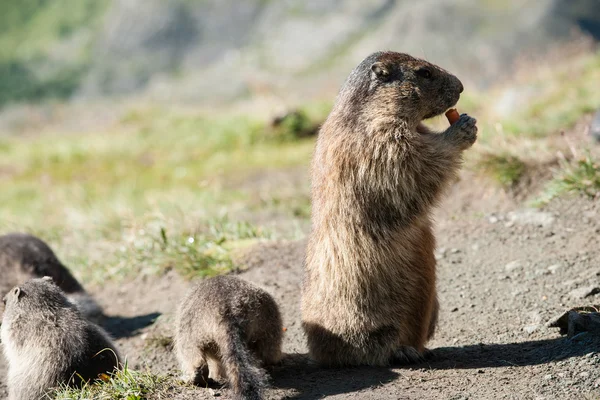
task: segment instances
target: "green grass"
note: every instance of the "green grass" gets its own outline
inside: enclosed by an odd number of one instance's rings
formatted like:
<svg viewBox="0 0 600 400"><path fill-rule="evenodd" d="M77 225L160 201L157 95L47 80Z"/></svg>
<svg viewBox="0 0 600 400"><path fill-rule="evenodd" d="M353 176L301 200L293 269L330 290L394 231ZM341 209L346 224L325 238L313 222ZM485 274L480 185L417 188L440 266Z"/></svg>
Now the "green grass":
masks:
<svg viewBox="0 0 600 400"><path fill-rule="evenodd" d="M189 232L176 231L170 234L165 227L161 226L157 228L149 227L137 231L131 240L121 240L107 241L108 251L98 257L92 257L84 251L80 251L79 255L73 255L68 259L72 265L79 266L79 274L84 280L103 282L107 277L118 278L127 277L137 273L156 274L173 268L186 278L198 276L206 277L229 272L242 266L235 266L232 257L237 251L242 250L262 240L271 238L272 234L268 230L245 221L232 222L224 220L202 221L197 231Z"/></svg>
<svg viewBox="0 0 600 400"><path fill-rule="evenodd" d="M544 204L555 198L565 194L578 194L592 199L600 197L600 160L588 153L584 156L570 161L562 161L560 167L556 172L554 177L548 184L543 194L535 203L538 205Z"/></svg>
<svg viewBox="0 0 600 400"><path fill-rule="evenodd" d="M520 180L526 172L526 164L517 156L506 153L484 153L478 161L477 160L476 168L488 175L502 186L506 188L514 187Z"/></svg>
<svg viewBox="0 0 600 400"><path fill-rule="evenodd" d="M308 165L313 146L312 139L281 142L272 139L264 122L243 116L206 116L158 109L127 112L120 124L111 130L83 135L50 134L25 138L13 137L3 139L0 152L0 231L27 230L39 235L55 246L59 255L85 281L98 281L141 273L154 273L174 268L186 275L212 275L232 269L231 253L258 240L274 237L270 229L252 220L256 212L284 212L292 218L308 218L305 201L278 202L294 194L280 194L275 186L267 192L246 184L247 180L272 170Z"/></svg>
<svg viewBox="0 0 600 400"><path fill-rule="evenodd" d="M198 276L210 276L231 271L234 267L231 255L232 251L254 244L259 239L270 238L270 233L264 229L243 221L234 223L226 220L208 222L205 231L188 234L182 234L168 235L165 228L160 228L160 236L146 235L146 240L137 243L128 250L123 269L127 271L130 265L139 265L154 266L154 269L159 271L166 268L175 268L183 275L187 277Z"/></svg>
<svg viewBox="0 0 600 400"><path fill-rule="evenodd" d="M148 395L156 395L161 392L165 392L169 389L168 378L147 373L140 372L129 369L127 363L123 369L111 375L106 375L103 380L98 381L85 384L82 388L75 388L63 387L55 391L52 398L56 400L141 400L146 399Z"/></svg>

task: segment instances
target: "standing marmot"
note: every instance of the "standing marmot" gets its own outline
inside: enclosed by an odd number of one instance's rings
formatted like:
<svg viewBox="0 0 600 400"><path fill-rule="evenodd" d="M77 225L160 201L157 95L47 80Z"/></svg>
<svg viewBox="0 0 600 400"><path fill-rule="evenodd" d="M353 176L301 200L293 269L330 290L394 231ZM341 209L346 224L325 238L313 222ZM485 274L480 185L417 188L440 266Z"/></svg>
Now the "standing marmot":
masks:
<svg viewBox="0 0 600 400"><path fill-rule="evenodd" d="M178 310L176 320L175 346L185 381L206 383L209 377L216 381L227 380L237 399L260 399L262 389L266 386L267 376L259 364L274 364L281 359L282 323L277 304L268 293L238 278L227 276L222 276L202 281L194 286L183 300Z"/></svg>
<svg viewBox="0 0 600 400"><path fill-rule="evenodd" d="M49 275L63 291L71 302L75 304L87 318L93 321L98 321L103 317L102 309L84 289L57 257L49 246L37 237L22 233L12 233L0 236L0 296L4 295L13 287L33 278L40 278Z"/></svg>
<svg viewBox="0 0 600 400"><path fill-rule="evenodd" d="M443 133L432 133L421 124L422 120L439 115L456 104L463 89L461 82L454 76L436 66L408 55L392 52L378 52L367 57L350 75L341 89L333 109L320 131L312 164L312 229L306 254L302 304L302 317L311 356L323 365L384 365L396 361L418 361L425 350L424 345L434 332L437 316L436 282L434 250L435 243L430 220L430 211L461 166L461 153L475 142L477 130L474 119L465 114Z"/></svg>
<svg viewBox="0 0 600 400"><path fill-rule="evenodd" d="M29 400L42 398L48 390L61 384L76 384L96 378L102 373L111 373L118 364L118 354L106 333L100 328L82 317L78 309L70 303L59 288L55 285L50 276L26 282L12 289L4 298L5 309L0 330L4 353L8 363L8 380L9 400Z"/></svg>

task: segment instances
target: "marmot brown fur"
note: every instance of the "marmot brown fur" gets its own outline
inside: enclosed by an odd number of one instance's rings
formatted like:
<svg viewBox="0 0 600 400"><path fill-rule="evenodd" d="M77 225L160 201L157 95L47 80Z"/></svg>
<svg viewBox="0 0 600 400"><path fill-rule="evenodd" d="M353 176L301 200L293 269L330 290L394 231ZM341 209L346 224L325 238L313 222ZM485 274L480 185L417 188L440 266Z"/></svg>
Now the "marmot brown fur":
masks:
<svg viewBox="0 0 600 400"><path fill-rule="evenodd" d="M268 293L240 279L229 276L221 276L202 281L194 286L183 300L178 310L176 320L175 348L186 381L204 384L210 379L220 382L227 381L231 387L236 398L243 399L260 399L262 389L267 385L267 376L261 365L274 364L281 359L282 323L277 304Z"/></svg>
<svg viewBox="0 0 600 400"><path fill-rule="evenodd" d="M385 365L396 361L411 362L419 360L426 349L424 345L434 332L438 309L434 252L435 244L430 214L444 190L455 177L461 165L461 153L475 142L477 130L474 119L465 114L444 132L434 134L422 125L423 120L443 113L457 103L463 88L459 79L437 66L402 53L378 52L367 57L348 77L338 96L334 107L320 131L312 163L312 228L307 249L302 301L302 318L311 356L323 365Z"/></svg>
<svg viewBox="0 0 600 400"><path fill-rule="evenodd" d="M29 234L19 233L12 233L0 236L0 296L4 296L10 289L33 278L40 278L46 276L50 276L66 295L69 300L78 307L85 317L95 322L99 322L103 316L102 309L73 276L57 257L50 247L42 240Z"/></svg>
<svg viewBox="0 0 600 400"><path fill-rule="evenodd" d="M3 299L5 307L0 333L3 351L8 362L8 382L9 400L27 400L40 399L52 388L62 384L75 385L98 378L99 374L112 372L118 365L118 353L108 336L102 329L85 319L74 305L68 301L61 290L54 283L50 277L31 280L13 288Z"/></svg>

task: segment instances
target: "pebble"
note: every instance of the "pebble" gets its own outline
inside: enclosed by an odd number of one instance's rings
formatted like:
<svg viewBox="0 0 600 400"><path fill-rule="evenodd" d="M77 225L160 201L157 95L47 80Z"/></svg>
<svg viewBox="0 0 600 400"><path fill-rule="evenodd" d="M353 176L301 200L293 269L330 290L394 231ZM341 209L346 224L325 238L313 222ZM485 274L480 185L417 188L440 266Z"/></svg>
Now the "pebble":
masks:
<svg viewBox="0 0 600 400"><path fill-rule="evenodd" d="M551 274L555 274L557 270L558 270L562 267L561 266L560 264L553 264L547 268L548 270Z"/></svg>
<svg viewBox="0 0 600 400"><path fill-rule="evenodd" d="M438 261L442 259L446 256L447 249L445 248L439 248L435 254L435 259Z"/></svg>
<svg viewBox="0 0 600 400"><path fill-rule="evenodd" d="M582 372L578 375L583 378L588 378L590 375L590 373L586 371Z"/></svg>
<svg viewBox="0 0 600 400"><path fill-rule="evenodd" d="M520 261L516 260L515 261L509 262L509 263L505 265L505 271L510 272L516 269L522 268L522 265Z"/></svg>
<svg viewBox="0 0 600 400"><path fill-rule="evenodd" d="M550 380L554 377L550 374L545 374L547 375L544 375L543 379L546 380Z"/></svg>
<svg viewBox="0 0 600 400"><path fill-rule="evenodd" d="M538 329L539 325L530 325L523 327L523 331L530 335Z"/></svg>

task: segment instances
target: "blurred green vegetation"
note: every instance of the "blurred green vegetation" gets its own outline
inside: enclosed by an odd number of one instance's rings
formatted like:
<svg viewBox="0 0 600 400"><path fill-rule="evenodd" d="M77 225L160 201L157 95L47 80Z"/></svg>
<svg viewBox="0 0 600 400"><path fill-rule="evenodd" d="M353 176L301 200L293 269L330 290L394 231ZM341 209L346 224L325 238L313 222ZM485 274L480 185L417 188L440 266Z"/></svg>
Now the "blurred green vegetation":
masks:
<svg viewBox="0 0 600 400"><path fill-rule="evenodd" d="M121 121L111 130L83 135L49 134L26 137L8 137L0 141L0 230L27 229L56 244L59 252L84 280L102 280L143 272L153 273L174 267L186 275L210 275L234 269L230 254L258 240L273 237L272 231L253 216L260 213L284 214L293 219L308 219L310 208L305 186L293 187L293 192L281 192L276 182L268 191L245 184L246 180L259 179L270 171L307 165L313 146L312 139L282 140L273 137L267 122L246 116L215 116L153 108L138 108L125 113ZM309 108L301 112L305 115L314 115L315 111ZM281 133L291 138L295 131Z"/></svg>
<svg viewBox="0 0 600 400"><path fill-rule="evenodd" d="M298 109L293 110L281 116L274 119L271 124L271 134L274 139L284 142L289 141L294 141L309 137L316 136L321 124L326 118L330 111L332 106L331 102L316 101Z"/></svg>
<svg viewBox="0 0 600 400"><path fill-rule="evenodd" d="M91 61L89 55L92 33L97 26L110 0L3 0L0 4L0 105L14 101L39 101L51 98L64 99L71 95L78 86ZM69 45L69 40L78 36L82 39Z"/></svg>
<svg viewBox="0 0 600 400"><path fill-rule="evenodd" d="M566 129L574 125L583 114L592 112L600 108L600 91L596 89L600 86L600 53L595 54L597 55L584 58L565 71L559 71L547 80L540 80L534 83L540 94L522 112L503 124L505 131L512 134L521 134L542 137L559 129Z"/></svg>
<svg viewBox="0 0 600 400"><path fill-rule="evenodd" d="M492 153L483 153L480 160L478 161L478 165L481 169L481 171L489 175L502 186L506 188L512 188L518 183L525 173L527 168L526 164L517 156L511 154L503 153L494 154Z"/></svg>
<svg viewBox="0 0 600 400"><path fill-rule="evenodd" d="M600 109L600 91L593 89L600 86L600 52L574 57L552 67L541 68L535 73L530 73L524 83L512 82L505 86L512 90L520 90L523 96L529 96L524 105L515 109L508 115L497 115L493 109L497 101L498 89L489 92L468 94L460 100L458 107L461 112L466 112L477 117L479 126L478 153L470 157L466 167L490 177L501 186L507 189L513 188L522 178L535 169L528 167L553 161L541 159L540 151L548 153L550 148L557 143L551 144L552 138L565 131L572 129L583 116ZM594 180L589 177L599 171L566 162L560 162L554 183L548 188L544 197L551 198L567 192L585 192L577 189L571 190L566 187L587 187L585 182ZM587 165L596 165L595 156L590 153ZM564 176L570 177L565 181Z"/></svg>
<svg viewBox="0 0 600 400"><path fill-rule="evenodd" d="M484 127L490 136L497 130L494 125L499 124L504 134L515 136L535 137L542 138L558 131L571 128L584 114L592 112L600 108L600 91L595 89L600 86L600 52L578 57L563 64L558 63L555 69L548 69L537 74L529 76L530 80L525 84L514 83L516 88L523 90L523 95L527 97L527 91L532 92L531 98L511 116L503 116L499 119L490 119ZM485 113L495 99L489 98L490 94L480 94L467 100L470 104Z"/></svg>
<svg viewBox="0 0 600 400"><path fill-rule="evenodd" d="M0 105L6 103L13 101L37 101L50 98L67 98L74 92L80 83L80 79L84 70L82 67L72 67L72 69L64 69L49 77L41 79L35 76L35 73L28 68L26 63L14 61L0 63Z"/></svg>

